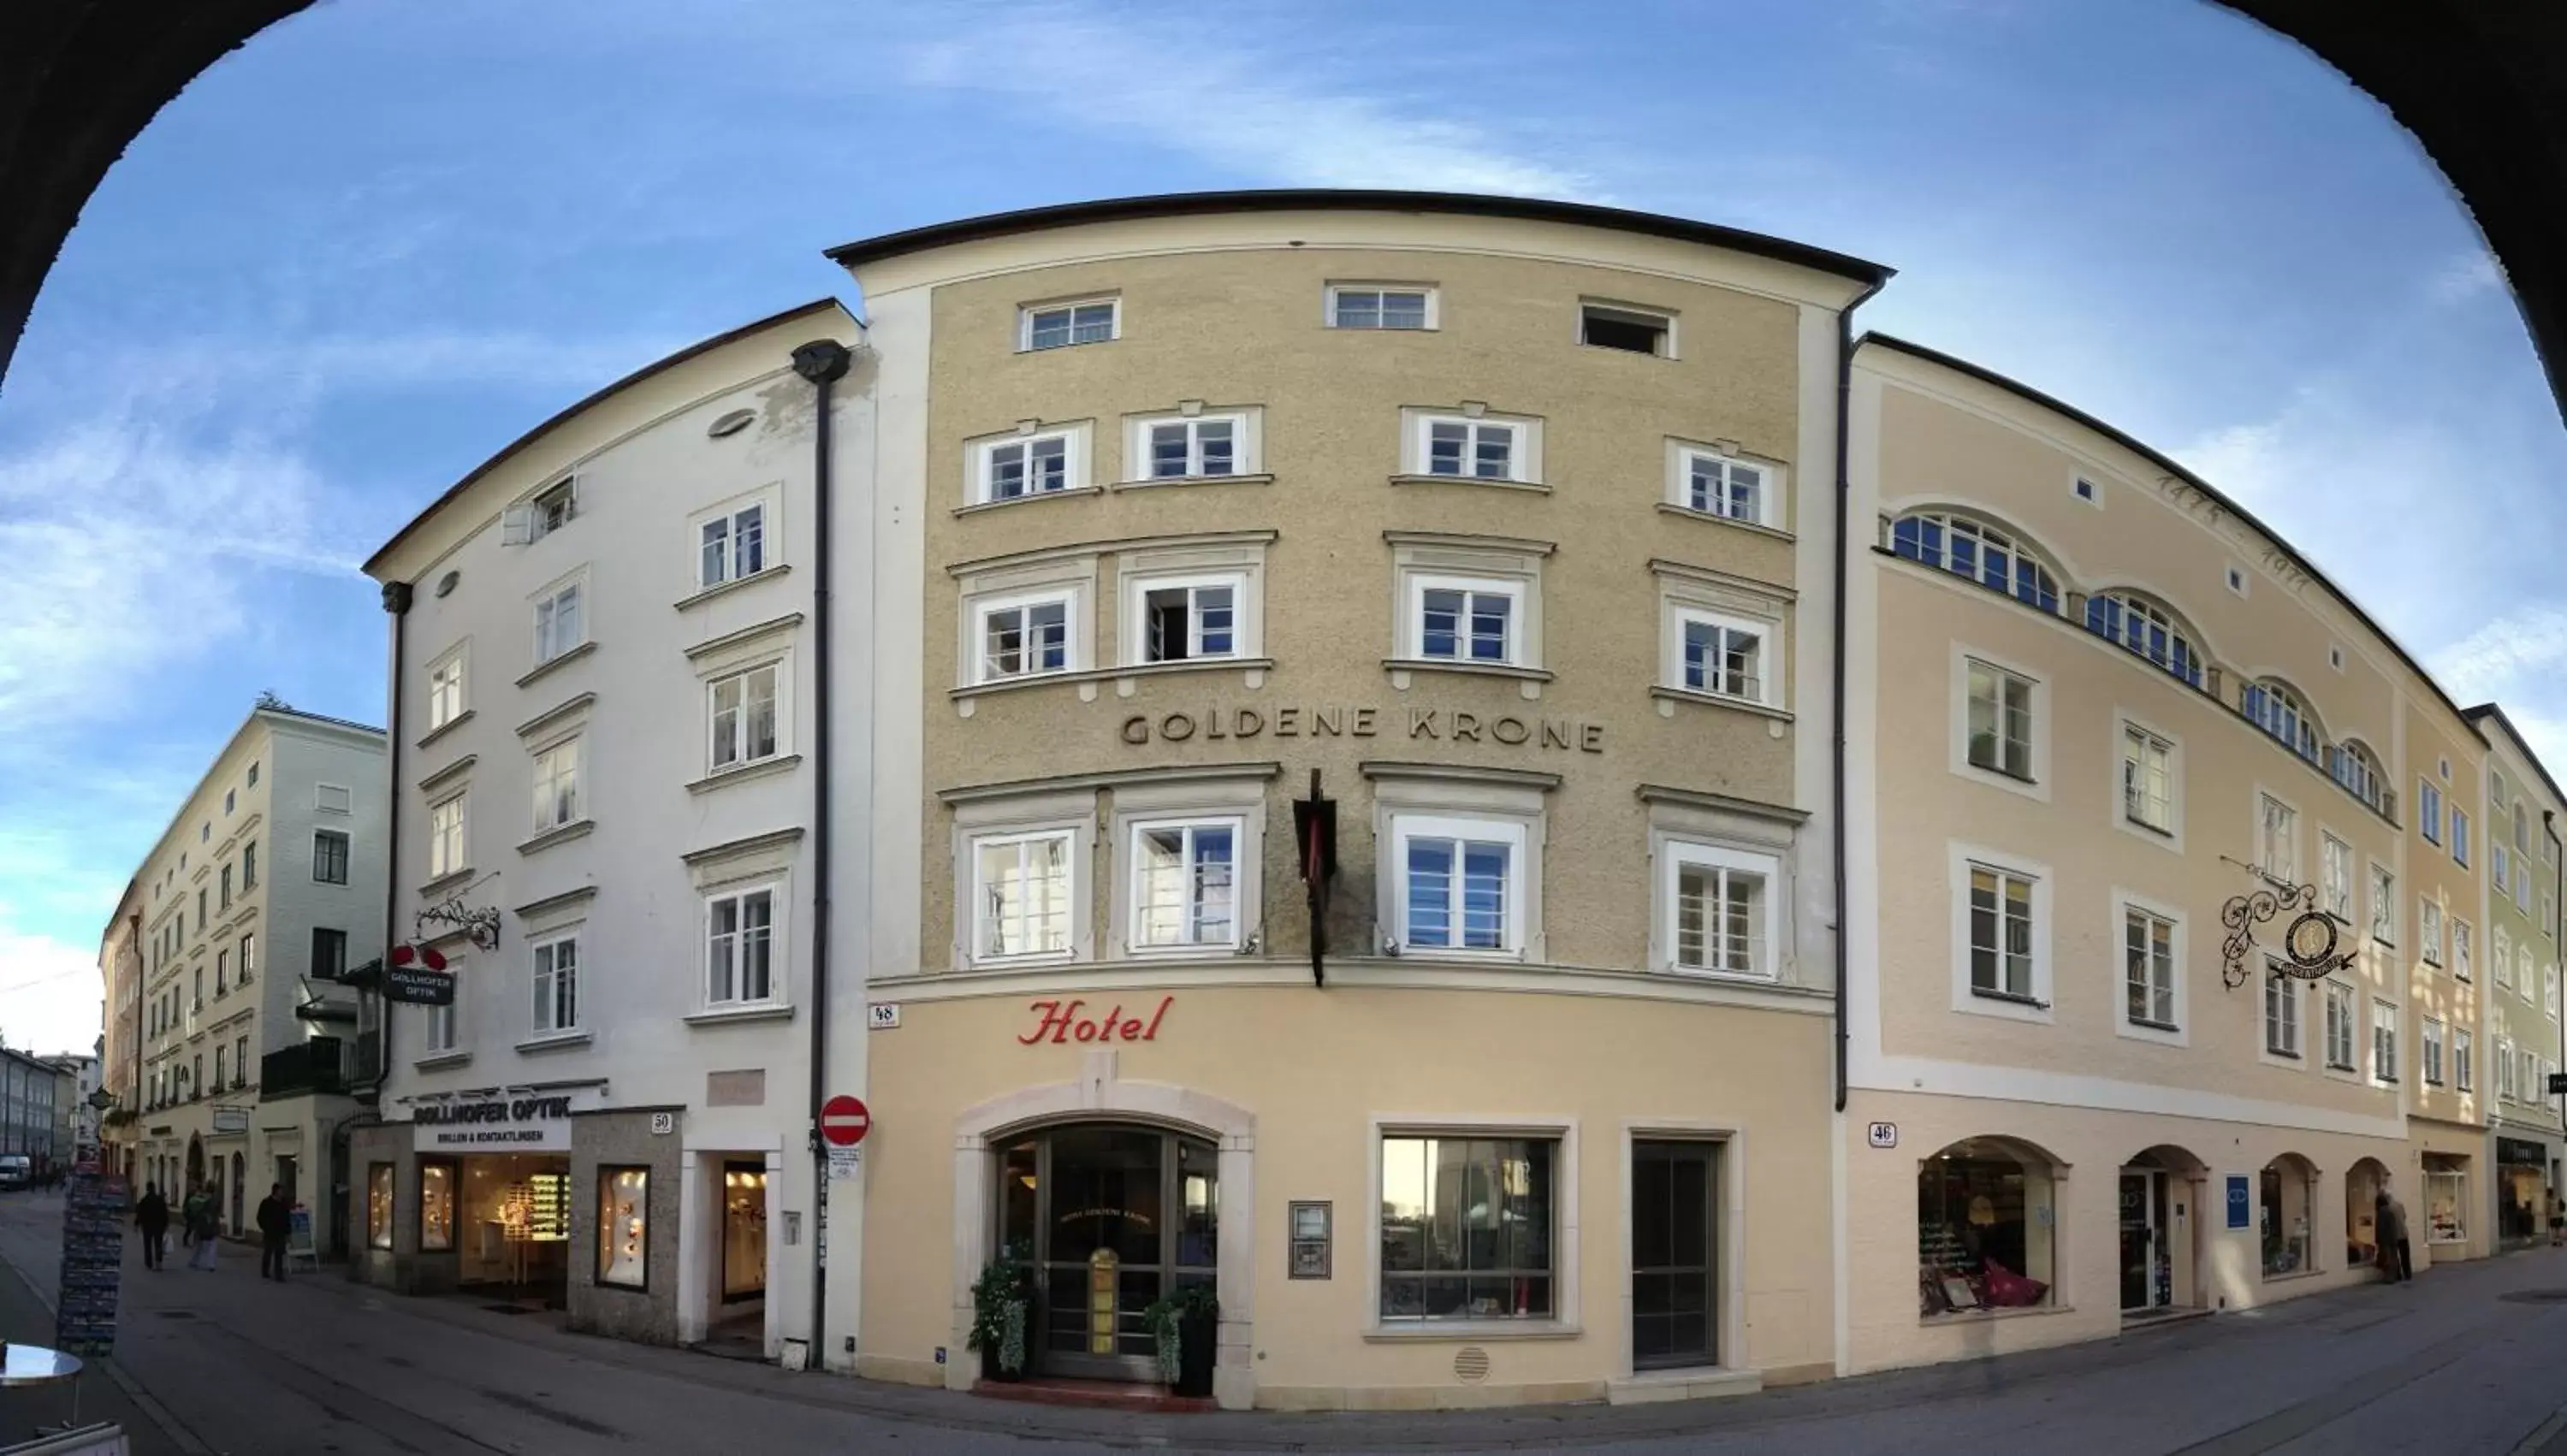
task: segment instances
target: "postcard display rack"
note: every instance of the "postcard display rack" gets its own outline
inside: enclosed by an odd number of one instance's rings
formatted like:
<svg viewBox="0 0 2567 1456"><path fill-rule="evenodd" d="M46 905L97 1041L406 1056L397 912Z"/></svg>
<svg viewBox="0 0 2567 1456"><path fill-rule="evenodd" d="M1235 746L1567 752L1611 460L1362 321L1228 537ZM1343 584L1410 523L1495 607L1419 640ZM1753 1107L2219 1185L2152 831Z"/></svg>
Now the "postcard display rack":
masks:
<svg viewBox="0 0 2567 1456"><path fill-rule="evenodd" d="M116 1331L120 1274L128 1205L128 1186L123 1176L78 1173L69 1179L55 1344L58 1349L82 1356L102 1356L111 1353Z"/></svg>

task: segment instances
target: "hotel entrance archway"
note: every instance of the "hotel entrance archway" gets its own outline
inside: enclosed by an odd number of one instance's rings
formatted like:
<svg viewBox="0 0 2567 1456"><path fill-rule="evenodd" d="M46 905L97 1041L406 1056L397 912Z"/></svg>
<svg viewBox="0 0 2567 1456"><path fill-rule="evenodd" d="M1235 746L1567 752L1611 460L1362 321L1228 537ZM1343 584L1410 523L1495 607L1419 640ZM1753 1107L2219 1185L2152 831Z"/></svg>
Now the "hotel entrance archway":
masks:
<svg viewBox="0 0 2567 1456"><path fill-rule="evenodd" d="M1151 1127L1091 1123L1051 1127L1009 1138L998 1151L997 1223L1001 1258L1030 1268L1037 1297L1028 1353L1033 1369L1045 1374L1137 1381L1158 1380L1155 1340L1142 1313L1153 1302L1185 1285L1215 1285L1218 1250L1219 1181L1217 1148L1205 1139Z"/></svg>

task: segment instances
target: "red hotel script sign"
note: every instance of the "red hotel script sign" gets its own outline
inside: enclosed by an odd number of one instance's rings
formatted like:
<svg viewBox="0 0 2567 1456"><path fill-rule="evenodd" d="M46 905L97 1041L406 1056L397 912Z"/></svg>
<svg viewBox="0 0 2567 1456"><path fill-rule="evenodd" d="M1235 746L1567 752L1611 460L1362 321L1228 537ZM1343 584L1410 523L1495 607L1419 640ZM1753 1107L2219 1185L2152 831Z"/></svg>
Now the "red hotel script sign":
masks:
<svg viewBox="0 0 2567 1456"><path fill-rule="evenodd" d="M1029 1010L1039 1014L1040 1020L1031 1032L1016 1038L1020 1044L1121 1041L1154 1041L1160 1024L1173 1002L1173 996L1164 997L1146 1023L1137 1018L1125 1019L1120 1003L1100 1018L1088 1018L1077 1015L1086 1004L1083 1000L1067 1001L1045 1000L1029 1003Z"/></svg>

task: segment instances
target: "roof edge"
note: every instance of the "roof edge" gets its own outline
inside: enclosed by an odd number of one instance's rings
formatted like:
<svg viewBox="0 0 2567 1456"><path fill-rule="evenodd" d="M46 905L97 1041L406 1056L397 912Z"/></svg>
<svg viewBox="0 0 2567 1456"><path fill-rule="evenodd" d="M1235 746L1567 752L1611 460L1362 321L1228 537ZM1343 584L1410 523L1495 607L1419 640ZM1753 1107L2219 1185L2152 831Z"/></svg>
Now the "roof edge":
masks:
<svg viewBox="0 0 2567 1456"><path fill-rule="evenodd" d="M936 223L851 242L825 250L825 257L848 268L883 259L1010 234L1145 218L1293 210L1443 212L1583 225L1689 241L1770 258L1877 287L1896 271L1886 266L1804 243L1692 219L1588 203L1511 195L1386 189L1279 188L1148 194L1024 208Z"/></svg>
<svg viewBox="0 0 2567 1456"><path fill-rule="evenodd" d="M2490 701L2463 710L2463 716L2475 727L2490 716L2496 721L2547 788L2554 800L2567 809L2567 792L2562 790L2524 734L2499 704ZM2567 826L2561 826L2563 833L2567 833Z"/></svg>
<svg viewBox="0 0 2567 1456"><path fill-rule="evenodd" d="M1981 365L1890 335L1867 330L1854 344L1857 351L1865 345L1875 345L1940 366L1999 389L2066 418L2136 453L2197 489L2272 543L2283 555L2343 605L2434 694L2454 717L2469 723L2468 715L2426 669L2357 601L2287 539L2225 493L2156 448L2081 409Z"/></svg>
<svg viewBox="0 0 2567 1456"><path fill-rule="evenodd" d="M692 359L748 336L804 316L835 308L853 321L855 316L833 295L789 308L710 337L635 370L558 411L505 445L455 482L371 554L360 569L372 577L384 560L434 516L490 472L563 424L609 398Z"/></svg>

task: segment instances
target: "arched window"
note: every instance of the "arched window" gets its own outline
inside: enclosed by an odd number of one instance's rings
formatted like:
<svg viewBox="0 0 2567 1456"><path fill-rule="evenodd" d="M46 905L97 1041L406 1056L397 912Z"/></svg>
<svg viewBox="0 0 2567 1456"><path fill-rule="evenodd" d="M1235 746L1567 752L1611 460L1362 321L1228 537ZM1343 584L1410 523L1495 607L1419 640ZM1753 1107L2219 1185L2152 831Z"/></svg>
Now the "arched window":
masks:
<svg viewBox="0 0 2567 1456"><path fill-rule="evenodd" d="M2262 1268L2265 1279L2310 1272L2314 1269L2313 1217L2317 1182L2314 1167L2297 1154L2285 1153L2263 1167L2260 1178Z"/></svg>
<svg viewBox="0 0 2567 1456"><path fill-rule="evenodd" d="M2321 757L2315 716L2293 690L2278 682L2269 680L2246 685L2241 696L2241 711L2253 723L2284 745L2315 764Z"/></svg>
<svg viewBox="0 0 2567 1456"><path fill-rule="evenodd" d="M2332 747L2330 770L2335 780L2377 812L2386 813L2386 780L2377 758L2366 745L2354 740L2347 740Z"/></svg>
<svg viewBox="0 0 2567 1456"><path fill-rule="evenodd" d="M2088 630L2115 642L2189 685L2200 689L2203 681L2203 661L2192 643L2164 609L2129 593L2114 592L2095 595L2088 600L2086 623Z"/></svg>
<svg viewBox="0 0 2567 1456"><path fill-rule="evenodd" d="M2000 1138L1972 1138L1953 1144L1918 1164L1919 1293L1921 1313L1928 1316L1989 1309L2052 1304L2055 1210L2052 1162L2038 1150Z"/></svg>
<svg viewBox="0 0 2567 1456"><path fill-rule="evenodd" d="M1891 549L1896 555L1953 572L2055 615L2060 607L2057 579L2006 531L1971 518L1936 512L1915 512L1898 518L1891 527Z"/></svg>

